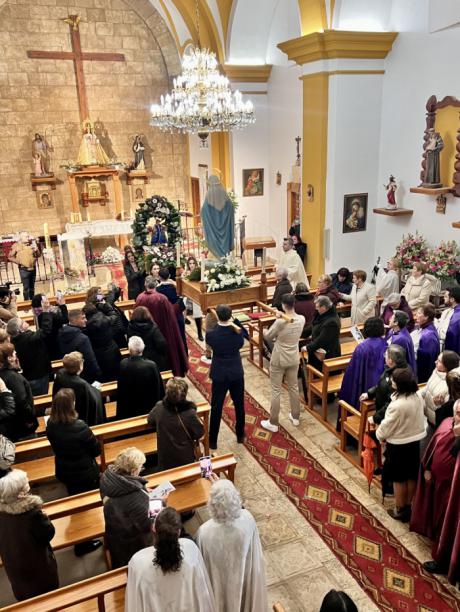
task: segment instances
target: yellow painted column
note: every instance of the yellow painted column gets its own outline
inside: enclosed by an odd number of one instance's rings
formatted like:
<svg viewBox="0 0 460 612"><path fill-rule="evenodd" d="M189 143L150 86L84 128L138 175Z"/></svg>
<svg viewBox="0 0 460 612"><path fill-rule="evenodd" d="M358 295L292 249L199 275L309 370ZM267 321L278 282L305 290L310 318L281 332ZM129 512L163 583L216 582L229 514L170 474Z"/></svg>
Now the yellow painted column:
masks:
<svg viewBox="0 0 460 612"><path fill-rule="evenodd" d="M312 274L312 286L315 287L319 276L324 273L324 233L326 201L327 153L328 101L329 74L324 72L303 76L303 155L302 178L302 236L308 247L307 272ZM314 190L313 201L309 202L306 193L308 185L312 185Z"/></svg>
<svg viewBox="0 0 460 612"><path fill-rule="evenodd" d="M326 5L325 0L298 0L299 10L301 21L301 32L303 36L315 32L320 32L328 28Z"/></svg>
<svg viewBox="0 0 460 612"><path fill-rule="evenodd" d="M215 132L211 134L212 174L217 170L221 171L220 178L223 185L229 190L232 186L231 182L230 149L229 134L226 132Z"/></svg>

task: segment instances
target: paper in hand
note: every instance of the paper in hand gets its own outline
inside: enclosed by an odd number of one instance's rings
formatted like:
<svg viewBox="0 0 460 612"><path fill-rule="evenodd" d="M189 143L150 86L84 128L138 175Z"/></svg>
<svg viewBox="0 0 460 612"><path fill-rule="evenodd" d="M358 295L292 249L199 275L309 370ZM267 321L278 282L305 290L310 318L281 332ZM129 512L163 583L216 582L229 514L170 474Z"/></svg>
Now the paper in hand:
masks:
<svg viewBox="0 0 460 612"><path fill-rule="evenodd" d="M150 490L149 497L152 498L162 498L165 496L169 493L175 490L175 488L169 481L162 483L157 487L151 491Z"/></svg>

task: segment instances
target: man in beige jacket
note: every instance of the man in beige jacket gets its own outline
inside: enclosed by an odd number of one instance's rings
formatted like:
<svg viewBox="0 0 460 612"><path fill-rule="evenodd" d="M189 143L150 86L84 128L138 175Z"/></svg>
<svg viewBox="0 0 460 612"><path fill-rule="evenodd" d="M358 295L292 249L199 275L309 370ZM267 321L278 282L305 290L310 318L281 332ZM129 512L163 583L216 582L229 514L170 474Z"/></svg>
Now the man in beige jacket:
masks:
<svg viewBox="0 0 460 612"><path fill-rule="evenodd" d="M299 425L300 409L298 382L299 352L299 342L305 322L305 318L295 312L294 307L295 297L291 294L284 294L281 299L283 311L292 320L278 319L264 335L267 340L275 342L270 362L270 377L272 396L271 404L270 419L261 421L262 427L274 433L278 432L281 389L284 375L287 381L291 410L289 417L295 427Z"/></svg>

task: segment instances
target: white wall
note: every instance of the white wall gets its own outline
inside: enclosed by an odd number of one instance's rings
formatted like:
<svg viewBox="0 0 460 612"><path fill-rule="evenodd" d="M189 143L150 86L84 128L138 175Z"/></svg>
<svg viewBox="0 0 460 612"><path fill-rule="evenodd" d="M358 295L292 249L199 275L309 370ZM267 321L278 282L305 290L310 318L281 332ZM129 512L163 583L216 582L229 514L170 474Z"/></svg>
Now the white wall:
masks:
<svg viewBox="0 0 460 612"><path fill-rule="evenodd" d="M212 157L211 153L212 149L211 140L211 136L208 136L208 148L204 149L200 147L200 138L196 135L189 135L190 173L191 177L200 177L198 165L201 164L206 164L209 169L209 174L213 174L212 165Z"/></svg>
<svg viewBox="0 0 460 612"><path fill-rule="evenodd" d="M372 209L377 206L382 206L386 202L384 191L377 188L382 80L382 75L332 75L329 81L328 164L326 191L326 218L325 227L330 230L330 245L329 256L325 261L325 272L335 272L341 265L352 269L361 268L368 271L372 268L374 260L375 226L376 221ZM366 231L344 234L342 230L343 226L343 210L344 194L368 193L368 210Z"/></svg>
<svg viewBox="0 0 460 612"><path fill-rule="evenodd" d="M447 95L460 96L460 84L456 54L452 50L460 48L460 28L435 33L403 33L399 35L387 60L384 83L379 180L381 184L392 172L401 186L397 194L398 201L405 207L415 210L413 216L400 219L381 217L377 218L375 255L391 256L403 233L420 231L432 245L442 240L455 239L460 244L460 232L451 227L451 222L460 220L460 199L448 196L446 216L435 212L435 201L434 197L409 193L410 187L420 184L420 167L423 148L423 135L425 127L426 100L434 93L440 100Z"/></svg>

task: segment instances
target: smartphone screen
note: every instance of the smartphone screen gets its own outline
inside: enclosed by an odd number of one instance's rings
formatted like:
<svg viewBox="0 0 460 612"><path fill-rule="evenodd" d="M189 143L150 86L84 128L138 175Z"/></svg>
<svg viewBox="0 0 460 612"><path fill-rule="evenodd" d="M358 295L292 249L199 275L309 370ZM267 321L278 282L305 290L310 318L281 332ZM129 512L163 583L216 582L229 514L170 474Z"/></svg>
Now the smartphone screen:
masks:
<svg viewBox="0 0 460 612"><path fill-rule="evenodd" d="M163 508L163 504L161 499L150 499L149 502L149 518L151 519L155 519L156 517Z"/></svg>
<svg viewBox="0 0 460 612"><path fill-rule="evenodd" d="M97 293L96 298L99 302L103 300L104 298L103 294L98 294Z"/></svg>
<svg viewBox="0 0 460 612"><path fill-rule="evenodd" d="M61 290L57 290L56 292L56 296L57 298L61 298L62 296L62 292Z"/></svg>
<svg viewBox="0 0 460 612"><path fill-rule="evenodd" d="M208 478L212 471L211 457L209 456L203 456L205 457L201 457L199 461L200 465L201 475L202 478Z"/></svg>

